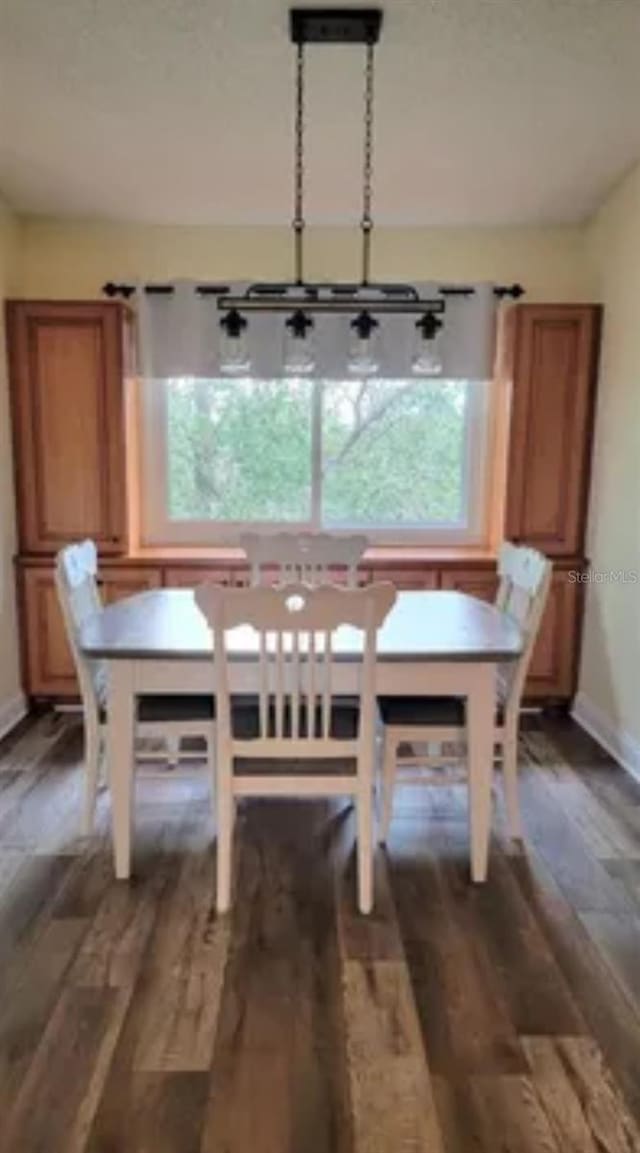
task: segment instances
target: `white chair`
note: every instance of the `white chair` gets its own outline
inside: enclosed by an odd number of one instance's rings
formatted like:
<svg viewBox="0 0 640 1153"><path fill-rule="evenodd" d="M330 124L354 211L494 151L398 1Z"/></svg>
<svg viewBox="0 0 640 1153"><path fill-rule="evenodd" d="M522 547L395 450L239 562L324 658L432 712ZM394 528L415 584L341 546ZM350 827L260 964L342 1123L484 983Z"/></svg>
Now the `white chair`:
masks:
<svg viewBox="0 0 640 1153"><path fill-rule="evenodd" d="M498 563L500 582L496 600L497 606L517 620L524 636L523 650L517 661L505 662L498 670L498 707L495 724L496 763L501 764L509 833L514 839L523 836L518 793L518 766L517 751L520 705L528 668L548 595L553 566L542 554L530 548L515 546L507 542L501 547ZM379 698L379 706L384 726L384 743L382 789L382 840L386 839L391 821L394 791L398 770L403 778L414 783L439 783L437 768L457 762L464 765L464 757L443 755L441 745L447 744L465 745L466 739L465 704L463 698L449 697ZM426 744L428 751L423 755L400 755L400 746ZM431 752L432 744L441 747L437 755Z"/></svg>
<svg viewBox="0 0 640 1153"><path fill-rule="evenodd" d="M302 582L313 586L330 583L346 583L350 588L357 585L357 567L367 546L367 537L360 535L341 536L324 533L284 533L247 533L240 537L240 544L247 555L251 570L251 584L255 586L267 583L265 570L275 569L279 583Z"/></svg>
<svg viewBox="0 0 640 1153"><path fill-rule="evenodd" d="M97 556L95 544L89 539L82 543L64 548L57 554L55 577L58 596L80 687L84 718L86 779L83 830L88 835L93 827L100 769L104 757L108 703L108 677L105 662L87 659L79 646L79 637L83 624L102 607L97 581ZM213 779L214 732L215 704L213 696L187 696L159 694L138 697L136 732L138 736L163 738L167 744L168 759L172 762L178 759L180 739L189 736L204 737L207 745L207 755Z"/></svg>
<svg viewBox="0 0 640 1153"><path fill-rule="evenodd" d="M358 906L364 914L372 908L373 803L376 633L396 598L392 584L380 584L358 589L293 584L274 588L229 589L207 584L195 590L196 601L214 634L214 663L217 707L217 908L222 913L230 907L231 895L232 839L235 797L286 795L354 797L357 813ZM336 629L345 624L364 633L362 648L354 659L360 674L358 694L342 699L332 693L332 658ZM259 693L254 696L230 696L229 661L234 642L229 630L244 625L255 631Z"/></svg>

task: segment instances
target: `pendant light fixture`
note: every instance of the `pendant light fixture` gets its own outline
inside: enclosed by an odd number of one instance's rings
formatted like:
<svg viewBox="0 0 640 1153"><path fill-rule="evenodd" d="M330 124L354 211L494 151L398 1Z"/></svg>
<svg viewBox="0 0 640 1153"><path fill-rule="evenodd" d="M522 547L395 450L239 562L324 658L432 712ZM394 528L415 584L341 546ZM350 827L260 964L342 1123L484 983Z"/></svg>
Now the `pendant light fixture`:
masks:
<svg viewBox="0 0 640 1153"><path fill-rule="evenodd" d="M288 27L296 55L295 80L294 148L293 279L285 283L254 283L237 294L226 286L198 285L195 291L215 297L221 317L221 368L226 373L241 375L251 368L246 337L250 313L285 315L283 343L285 372L293 374L312 372L317 361L314 350L315 318L326 313L349 318L349 372L372 373L378 370L381 319L408 315L417 318L413 372L433 375L437 371L438 347L448 297L474 295L473 287L456 286L439 288L434 298L423 298L413 284L380 283L371 278L373 229L372 202L374 83L375 50L383 22L383 11L377 8L292 8ZM307 282L304 275L304 201L305 53L308 46L339 44L365 47L360 280L355 282ZM102 290L109 296L131 296L136 286L107 283ZM496 297L520 298L524 291L519 284L494 287ZM146 286L146 292L173 292L171 285Z"/></svg>
<svg viewBox="0 0 640 1153"><path fill-rule="evenodd" d="M295 8L290 11L290 37L296 51L294 139L294 209L292 222L294 279L286 284L259 283L251 285L242 295L221 295L217 303L220 309L240 312L245 317L252 312L284 313L289 316L285 326L285 360L292 365L303 357L302 345L312 341L314 315L327 313L349 315L354 318L350 326L350 345L353 355L349 362L349 371L361 371L364 364L370 365L369 372L376 371L377 363L373 349L379 338L379 316L394 314L443 314L445 309L445 298L422 299L413 285L377 283L371 279L372 233L373 114L375 47L378 42L383 18L382 10L373 8ZM361 238L361 278L355 283L315 283L306 281L304 275L304 237L306 225L304 209L305 53L307 45L327 45L344 44L365 46L365 58ZM304 362L310 363L313 354L304 352ZM300 312L305 319L304 329L300 318L293 320Z"/></svg>

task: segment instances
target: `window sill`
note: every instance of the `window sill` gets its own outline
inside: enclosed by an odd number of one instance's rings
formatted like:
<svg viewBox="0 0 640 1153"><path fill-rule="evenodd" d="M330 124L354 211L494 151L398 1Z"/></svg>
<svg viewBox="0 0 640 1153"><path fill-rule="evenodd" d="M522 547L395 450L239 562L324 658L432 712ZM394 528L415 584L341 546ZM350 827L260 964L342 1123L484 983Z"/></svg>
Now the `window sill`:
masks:
<svg viewBox="0 0 640 1153"><path fill-rule="evenodd" d="M424 564L458 563L468 565L490 565L496 561L498 551L494 548L471 546L396 546L373 547L366 550L361 565L376 568L412 566ZM129 551L125 557L119 558L122 562L135 563L177 564L184 563L219 565L233 567L245 567L247 558L241 549L229 547L167 547L141 548Z"/></svg>

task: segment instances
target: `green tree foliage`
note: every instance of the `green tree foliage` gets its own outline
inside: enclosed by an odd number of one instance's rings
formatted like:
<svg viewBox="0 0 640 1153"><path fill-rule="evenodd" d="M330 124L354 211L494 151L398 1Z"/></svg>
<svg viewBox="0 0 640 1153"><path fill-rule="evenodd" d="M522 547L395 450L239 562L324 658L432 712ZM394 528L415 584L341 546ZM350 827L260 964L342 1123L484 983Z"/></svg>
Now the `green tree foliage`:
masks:
<svg viewBox="0 0 640 1153"><path fill-rule="evenodd" d="M172 518L248 521L308 521L311 515L313 390L318 390L322 451L321 488L322 519L325 524L410 526L457 522L463 514L463 482L467 419L465 402L469 386L463 382L422 380L319 382L303 380L183 380L166 382L170 513Z"/></svg>

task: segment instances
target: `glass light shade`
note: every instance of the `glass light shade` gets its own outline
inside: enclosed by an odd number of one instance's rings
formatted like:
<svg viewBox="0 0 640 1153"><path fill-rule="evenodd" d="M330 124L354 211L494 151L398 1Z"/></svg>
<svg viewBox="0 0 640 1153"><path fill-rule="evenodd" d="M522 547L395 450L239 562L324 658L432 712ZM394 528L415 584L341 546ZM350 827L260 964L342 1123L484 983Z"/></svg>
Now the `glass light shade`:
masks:
<svg viewBox="0 0 640 1153"><path fill-rule="evenodd" d="M412 360L412 372L417 375L437 376L442 374L443 370L442 339L442 326L418 321L415 328L414 349Z"/></svg>
<svg viewBox="0 0 640 1153"><path fill-rule="evenodd" d="M220 372L226 375L242 375L248 372L251 366L247 338L247 321L236 312L232 310L220 323Z"/></svg>
<svg viewBox="0 0 640 1153"><path fill-rule="evenodd" d="M378 344L379 327L377 322L366 313L361 313L351 324L350 329L348 370L351 374L359 376L368 376L377 373L379 369Z"/></svg>
<svg viewBox="0 0 640 1153"><path fill-rule="evenodd" d="M284 332L284 344L283 369L285 374L291 376L307 375L315 369L315 345L313 333L314 329L313 322L303 312L298 312L286 322Z"/></svg>

